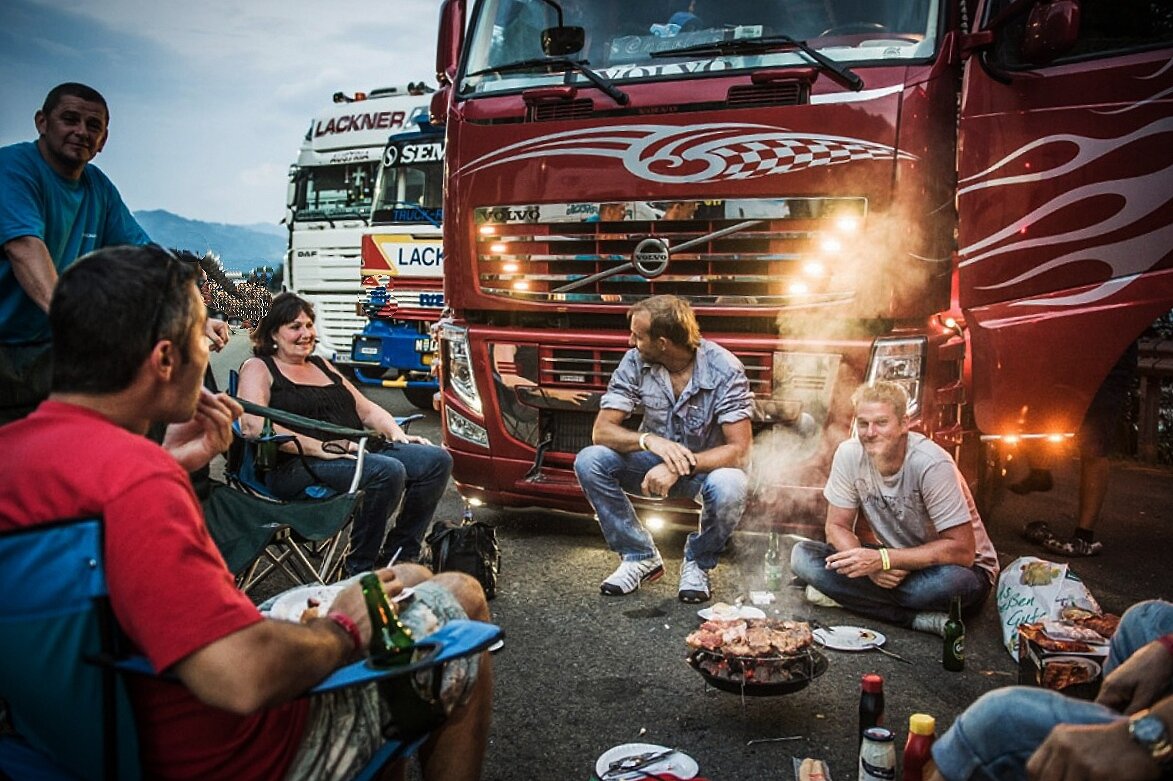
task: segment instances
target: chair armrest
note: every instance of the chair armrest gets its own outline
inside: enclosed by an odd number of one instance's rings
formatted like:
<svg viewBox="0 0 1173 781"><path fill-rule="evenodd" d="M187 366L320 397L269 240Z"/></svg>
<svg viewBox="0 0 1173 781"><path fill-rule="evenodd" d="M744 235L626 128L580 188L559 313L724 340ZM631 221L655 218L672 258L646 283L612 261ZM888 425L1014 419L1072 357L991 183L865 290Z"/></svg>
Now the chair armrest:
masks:
<svg viewBox="0 0 1173 781"><path fill-rule="evenodd" d="M439 630L418 643L418 647L429 649L427 655L417 662L390 668L372 668L365 659L337 670L312 689L311 693L319 693L348 687L384 678L408 674L440 665L453 659L467 656L484 651L503 635L502 629L494 624L469 620L456 620L450 622Z"/></svg>
<svg viewBox="0 0 1173 781"><path fill-rule="evenodd" d="M264 406L233 396L242 406L246 413L269 418L274 422L317 439L326 440L348 439L356 441L365 437L373 444L380 443L386 439L383 435L371 429L354 429L325 422L274 408Z"/></svg>
<svg viewBox="0 0 1173 781"><path fill-rule="evenodd" d="M395 418L396 422L404 432L407 432L412 423L425 417L422 413L416 413L407 416L397 417Z"/></svg>

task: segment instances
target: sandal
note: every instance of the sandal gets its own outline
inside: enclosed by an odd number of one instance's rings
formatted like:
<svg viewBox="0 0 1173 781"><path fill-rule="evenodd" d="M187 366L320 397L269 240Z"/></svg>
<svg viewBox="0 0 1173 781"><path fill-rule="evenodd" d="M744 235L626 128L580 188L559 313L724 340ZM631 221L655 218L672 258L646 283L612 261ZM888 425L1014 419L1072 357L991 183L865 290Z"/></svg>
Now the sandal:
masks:
<svg viewBox="0 0 1173 781"><path fill-rule="evenodd" d="M1026 540L1035 544L1042 544L1049 539L1054 539L1054 536L1047 523L1043 521L1034 521L1025 525L1020 535Z"/></svg>
<svg viewBox="0 0 1173 781"><path fill-rule="evenodd" d="M1071 557L1088 557L1097 555L1103 550L1103 544L1098 541L1089 542L1078 538L1074 538L1064 541L1049 535L1041 544L1046 550L1059 555Z"/></svg>

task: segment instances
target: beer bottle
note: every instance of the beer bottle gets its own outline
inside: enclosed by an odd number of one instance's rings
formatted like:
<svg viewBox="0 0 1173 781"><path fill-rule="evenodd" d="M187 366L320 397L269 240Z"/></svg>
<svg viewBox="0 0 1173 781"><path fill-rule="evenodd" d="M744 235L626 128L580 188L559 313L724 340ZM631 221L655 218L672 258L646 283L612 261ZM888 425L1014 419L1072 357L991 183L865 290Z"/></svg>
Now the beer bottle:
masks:
<svg viewBox="0 0 1173 781"><path fill-rule="evenodd" d="M780 549L780 540L778 532L770 532L769 540L764 559L764 570L767 590L776 591L781 588L783 573L783 566Z"/></svg>
<svg viewBox="0 0 1173 781"><path fill-rule="evenodd" d="M857 744L861 742L865 731L870 728L882 725L884 709L883 677L878 674L870 673L863 675L861 682L861 691L859 707L859 728L857 738Z"/></svg>
<svg viewBox="0 0 1173 781"><path fill-rule="evenodd" d="M258 441L255 461L257 470L270 470L276 466L277 454L277 443L265 440L274 436L274 430L271 418L265 417L261 432L261 441Z"/></svg>
<svg viewBox="0 0 1173 781"><path fill-rule="evenodd" d="M361 576L360 582L372 628L369 649L370 664L375 667L391 667L411 662L413 643L410 630L402 624L397 615L391 608L378 576L374 573L367 573Z"/></svg>
<svg viewBox="0 0 1173 781"><path fill-rule="evenodd" d="M961 600L960 596L953 596L951 603L949 617L944 626L943 663L945 671L960 672L964 667L964 654L965 630L961 615Z"/></svg>

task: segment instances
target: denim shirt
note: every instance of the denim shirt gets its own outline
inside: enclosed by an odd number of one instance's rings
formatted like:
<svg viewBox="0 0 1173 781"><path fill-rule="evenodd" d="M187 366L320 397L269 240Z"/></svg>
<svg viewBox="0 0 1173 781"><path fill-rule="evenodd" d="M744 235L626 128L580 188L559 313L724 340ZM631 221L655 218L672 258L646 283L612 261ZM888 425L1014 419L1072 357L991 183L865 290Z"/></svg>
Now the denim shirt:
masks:
<svg viewBox="0 0 1173 781"><path fill-rule="evenodd" d="M659 435L683 445L693 452L702 452L724 444L722 425L751 418L752 396L743 365L735 355L715 343L702 339L697 351L692 377L678 399L674 397L668 370L661 365L645 363L635 347L627 352L610 380L607 391L600 400L600 408L620 410L630 414L642 404L643 416L640 431Z"/></svg>

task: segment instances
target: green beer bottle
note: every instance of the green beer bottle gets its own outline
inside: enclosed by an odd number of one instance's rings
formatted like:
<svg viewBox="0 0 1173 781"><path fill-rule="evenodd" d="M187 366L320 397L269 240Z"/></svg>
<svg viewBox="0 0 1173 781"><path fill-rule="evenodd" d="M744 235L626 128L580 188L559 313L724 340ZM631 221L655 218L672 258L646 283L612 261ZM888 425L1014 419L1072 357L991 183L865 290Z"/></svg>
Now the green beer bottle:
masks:
<svg viewBox="0 0 1173 781"><path fill-rule="evenodd" d="M770 591L776 591L780 589L782 584L783 570L780 547L780 538L778 532L770 532L769 540L764 559L764 569L766 585L766 589Z"/></svg>
<svg viewBox="0 0 1173 781"><path fill-rule="evenodd" d="M378 576L374 573L366 573L359 580L368 611L372 628L369 650L370 664L375 667L390 667L410 663L412 656L413 642L410 630L402 624L397 615L391 608Z"/></svg>
<svg viewBox="0 0 1173 781"><path fill-rule="evenodd" d="M961 600L960 596L953 596L951 603L949 617L944 626L943 665L945 670L953 672L961 672L964 667L964 652L965 630L961 615Z"/></svg>
<svg viewBox="0 0 1173 781"><path fill-rule="evenodd" d="M271 469L276 466L277 454L277 443L270 441L263 441L266 438L274 436L274 430L271 418L265 417L260 435L262 440L258 442L255 461L257 469L262 471Z"/></svg>

